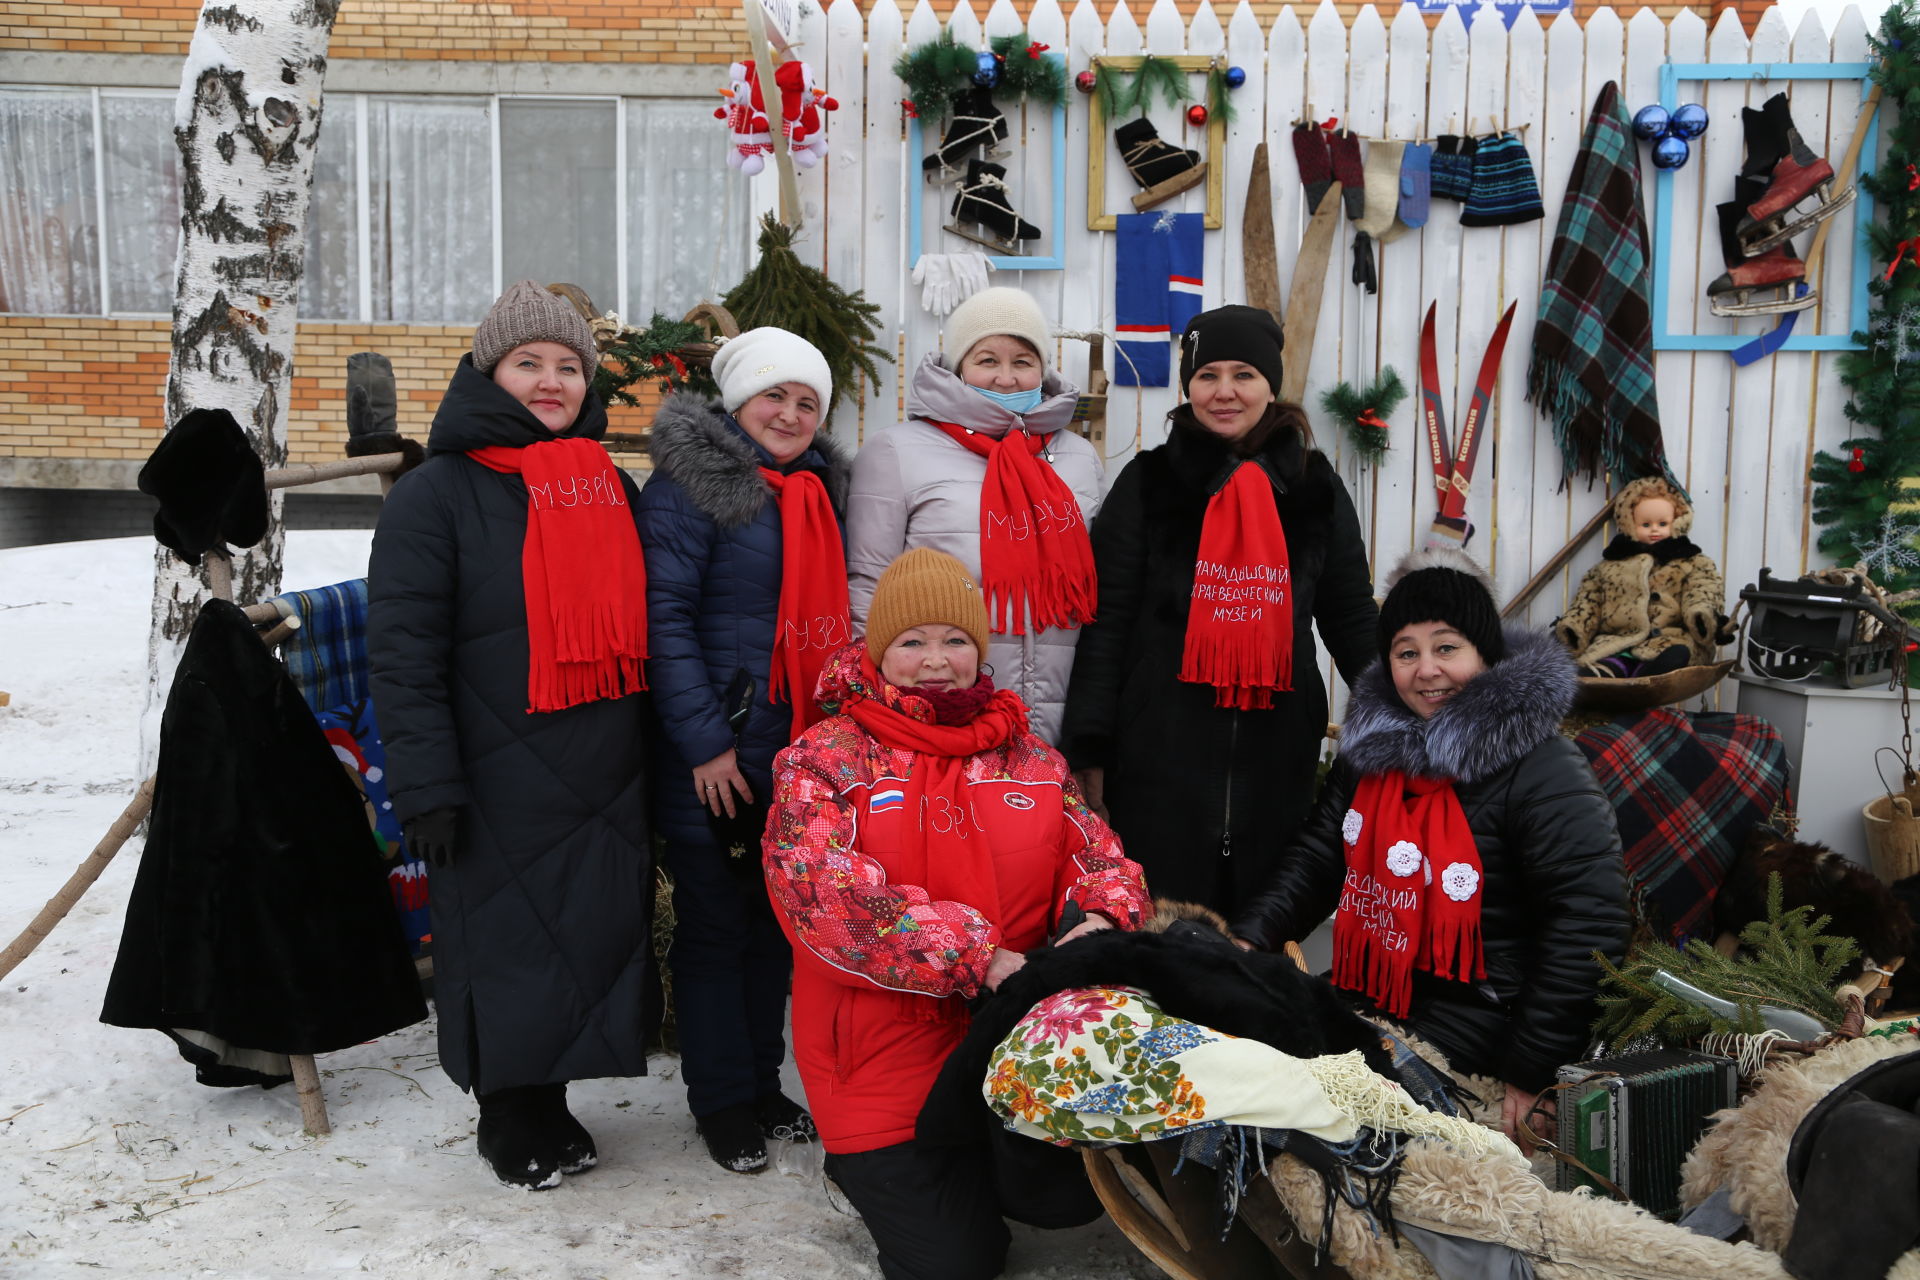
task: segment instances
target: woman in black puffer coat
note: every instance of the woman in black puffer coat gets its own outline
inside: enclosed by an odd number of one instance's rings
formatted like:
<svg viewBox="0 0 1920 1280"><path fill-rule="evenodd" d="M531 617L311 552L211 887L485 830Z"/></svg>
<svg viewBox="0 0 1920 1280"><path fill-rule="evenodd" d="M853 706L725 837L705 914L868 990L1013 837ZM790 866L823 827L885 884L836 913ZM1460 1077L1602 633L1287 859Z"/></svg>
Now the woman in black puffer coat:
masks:
<svg viewBox="0 0 1920 1280"><path fill-rule="evenodd" d="M1623 857L1614 815L1582 753L1558 730L1572 703L1577 677L1566 651L1547 633L1501 627L1490 584L1479 566L1458 551L1413 555L1395 573L1378 628L1381 659L1355 686L1336 761L1318 805L1265 888L1234 921L1235 934L1261 948L1276 949L1334 916L1335 984L1359 991L1445 1052L1454 1071L1505 1081L1502 1124L1510 1136L1561 1065L1579 1060L1588 1042L1600 972L1593 953L1621 962L1630 930Z"/></svg>
<svg viewBox="0 0 1920 1280"><path fill-rule="evenodd" d="M1301 409L1275 399L1282 372L1280 327L1262 310L1228 305L1195 318L1181 344L1181 384L1191 398L1174 410L1167 442L1132 459L1118 477L1091 530L1098 580L1099 615L1080 635L1060 743L1090 803L1107 815L1157 896L1204 903L1229 917L1262 885L1310 809L1329 707L1314 638L1316 627L1349 685L1374 658L1376 609L1364 541L1352 502L1327 458L1314 447ZM1246 462L1264 479L1284 537L1291 612L1291 680L1263 709L1222 706L1213 685L1182 679L1196 576L1210 505Z"/></svg>
<svg viewBox="0 0 1920 1280"><path fill-rule="evenodd" d="M642 1002L648 979L652 873L645 801L645 699L637 696L646 634L635 598L643 565L632 509L638 490L597 443L608 425L604 405L587 387L598 357L586 322L566 303L529 280L511 286L483 320L434 417L426 462L396 483L381 512L369 564L368 650L372 693L387 754L390 793L410 847L429 861L440 1063L454 1083L479 1095L478 1150L504 1183L547 1188L595 1163L594 1142L566 1107L566 1081L645 1074ZM593 608L628 627L597 661L557 662L549 638ZM550 605L578 605L576 612L548 610L537 632L530 624L530 583ZM549 556L528 558L529 528L538 524Z"/></svg>
<svg viewBox="0 0 1920 1280"><path fill-rule="evenodd" d="M668 397L655 417L649 446L655 469L639 500L639 517L648 568L649 670L659 742L654 756L653 805L674 885L675 925L669 961L687 1101L712 1158L731 1171L751 1173L766 1167L766 1137L809 1140L815 1132L809 1115L780 1092L784 1018L791 965L790 949L771 909L760 867L760 838L772 792L772 760L794 737L796 699L817 718L811 676L773 688L782 640L799 640L818 659L850 638L842 522L850 463L817 429L831 402L831 373L817 348L785 330L761 327L725 342L712 367L722 395L716 403L685 392ZM786 570L794 552L819 571L798 581L832 588L805 609L806 625L794 628L781 615L783 592L794 603Z"/></svg>

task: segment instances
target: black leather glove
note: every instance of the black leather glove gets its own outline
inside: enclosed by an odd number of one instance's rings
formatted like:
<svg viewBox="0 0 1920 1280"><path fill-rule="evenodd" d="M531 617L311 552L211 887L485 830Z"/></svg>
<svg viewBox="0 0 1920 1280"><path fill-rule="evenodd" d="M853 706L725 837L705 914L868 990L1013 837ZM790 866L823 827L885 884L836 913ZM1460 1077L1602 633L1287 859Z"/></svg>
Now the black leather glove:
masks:
<svg viewBox="0 0 1920 1280"><path fill-rule="evenodd" d="M443 868L453 863L458 842L459 830L459 811L451 806L428 811L403 824L403 835L407 848L434 867Z"/></svg>

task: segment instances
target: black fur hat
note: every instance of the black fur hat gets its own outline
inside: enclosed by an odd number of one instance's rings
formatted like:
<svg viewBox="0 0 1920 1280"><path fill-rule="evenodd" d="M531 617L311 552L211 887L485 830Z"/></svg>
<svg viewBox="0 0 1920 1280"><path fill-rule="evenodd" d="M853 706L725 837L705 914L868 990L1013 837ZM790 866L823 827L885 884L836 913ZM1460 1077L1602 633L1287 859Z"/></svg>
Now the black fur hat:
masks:
<svg viewBox="0 0 1920 1280"><path fill-rule="evenodd" d="M1421 622L1446 622L1472 643L1489 666L1506 656L1506 643L1492 583L1484 569L1464 553L1447 547L1416 553L1404 559L1388 578L1389 591L1380 611L1378 641L1383 670L1391 670L1390 646L1395 636L1408 625Z"/></svg>
<svg viewBox="0 0 1920 1280"><path fill-rule="evenodd" d="M201 555L223 544L251 547L265 535L268 521L268 499L262 463L233 416L224 409L194 409L182 417L164 437L138 473L138 489L159 499L160 508L155 517L155 537L189 564L197 564Z"/></svg>

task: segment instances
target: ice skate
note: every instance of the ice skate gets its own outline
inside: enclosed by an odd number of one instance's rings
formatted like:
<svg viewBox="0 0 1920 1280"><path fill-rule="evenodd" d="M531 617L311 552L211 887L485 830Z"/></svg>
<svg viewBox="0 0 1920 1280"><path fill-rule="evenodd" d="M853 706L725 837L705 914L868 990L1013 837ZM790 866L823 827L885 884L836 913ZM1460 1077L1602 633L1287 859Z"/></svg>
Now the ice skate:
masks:
<svg viewBox="0 0 1920 1280"><path fill-rule="evenodd" d="M1744 198L1759 186L1759 180L1745 177L1736 180L1736 200L1718 206L1724 259L1728 270L1706 287L1711 312L1721 316L1769 315L1808 309L1818 304L1817 290L1806 285L1805 265L1785 243L1757 255L1743 252L1738 233L1748 207Z"/></svg>
<svg viewBox="0 0 1920 1280"><path fill-rule="evenodd" d="M1748 128L1748 158L1742 177L1767 177L1767 188L1752 203L1737 229L1741 249L1750 256L1764 253L1848 206L1856 195L1852 184L1835 194L1831 163L1811 152L1793 124L1785 94L1779 94L1765 102L1760 113L1742 112ZM1811 196L1817 196L1818 204L1796 215L1794 209ZM1755 163L1770 158L1773 162L1762 170Z"/></svg>
<svg viewBox="0 0 1920 1280"><path fill-rule="evenodd" d="M1144 117L1116 128L1114 136L1125 165L1144 189L1131 200L1136 212L1151 208L1196 185L1206 177L1207 167L1196 150L1178 148L1160 138L1152 122Z"/></svg>
<svg viewBox="0 0 1920 1280"><path fill-rule="evenodd" d="M945 229L949 232L1004 254L1016 255L1024 252L1021 241L1040 239L1042 233L1039 228L1019 217L1009 201L1004 166L975 158L968 162L966 174L951 209L952 222Z"/></svg>
<svg viewBox="0 0 1920 1280"><path fill-rule="evenodd" d="M988 158L1007 155L1007 150L994 145L1009 138L1009 129L1005 117L993 103L990 89L978 86L957 98L953 106L953 114L937 150L922 159L923 173L928 181L960 181L960 165L977 149L984 149L983 154Z"/></svg>

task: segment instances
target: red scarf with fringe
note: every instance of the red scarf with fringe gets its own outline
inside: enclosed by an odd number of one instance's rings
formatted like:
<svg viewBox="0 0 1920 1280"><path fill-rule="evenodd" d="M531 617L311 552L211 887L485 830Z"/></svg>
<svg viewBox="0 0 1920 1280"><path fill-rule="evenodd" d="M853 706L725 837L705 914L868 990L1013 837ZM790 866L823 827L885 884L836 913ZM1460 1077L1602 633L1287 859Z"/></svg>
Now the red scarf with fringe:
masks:
<svg viewBox="0 0 1920 1280"><path fill-rule="evenodd" d="M646 688L643 663L647 655L646 578L641 546L622 480L602 445L586 438L544 440L521 448L494 446L468 451L468 456L495 472L521 475L529 495L522 561L529 652L527 712L554 712L594 700L622 697Z"/></svg>
<svg viewBox="0 0 1920 1280"><path fill-rule="evenodd" d="M988 463L980 498L981 578L994 632L1024 636L1029 615L1036 629L1080 627L1094 620L1098 587L1089 534L1077 499L1052 466L1038 459L1049 437L1012 429L997 439L951 423L931 423Z"/></svg>
<svg viewBox="0 0 1920 1280"><path fill-rule="evenodd" d="M887 748L916 753L904 783L907 838L888 878L899 883L923 886L934 901L957 901L974 907L992 922L1003 918L993 854L973 818L965 775L967 758L1005 745L1028 729L1028 711L1018 694L1000 688L967 724L945 725L918 720L873 698L849 700L841 709ZM861 654L861 670L872 688L885 684L868 655Z"/></svg>
<svg viewBox="0 0 1920 1280"><path fill-rule="evenodd" d="M771 489L778 506L782 530L782 576L777 610L775 643L769 683L769 702L789 701L792 709L791 734L794 739L825 715L814 699L817 680L829 654L852 639L848 585L843 538L825 485L816 473L802 470L787 475L763 466L758 470Z"/></svg>
<svg viewBox="0 0 1920 1280"><path fill-rule="evenodd" d="M1347 868L1334 925L1333 981L1337 986L1361 992L1387 1013L1403 1019L1409 1012L1414 969L1445 979L1476 982L1486 977L1481 932L1483 869L1466 816L1449 779L1413 778L1393 771L1362 777L1342 826Z"/></svg>
<svg viewBox="0 0 1920 1280"><path fill-rule="evenodd" d="M1292 591L1287 546L1269 476L1256 462L1241 462L1225 485L1210 499L1204 516L1187 623L1180 680L1216 686L1216 706L1244 709L1272 707L1272 694L1291 690L1294 625Z"/></svg>

